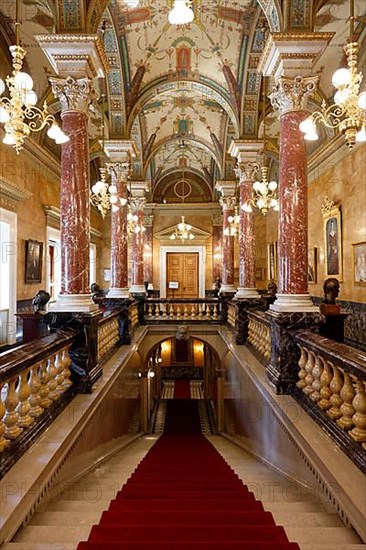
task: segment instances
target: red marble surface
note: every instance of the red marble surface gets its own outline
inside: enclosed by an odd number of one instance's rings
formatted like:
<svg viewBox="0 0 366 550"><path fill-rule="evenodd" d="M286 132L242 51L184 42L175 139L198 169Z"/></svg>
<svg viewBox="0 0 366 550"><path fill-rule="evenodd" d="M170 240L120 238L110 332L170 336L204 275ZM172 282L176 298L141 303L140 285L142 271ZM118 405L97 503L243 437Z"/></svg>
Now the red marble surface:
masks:
<svg viewBox="0 0 366 550"><path fill-rule="evenodd" d="M219 251L221 252L222 228L221 226L217 225L213 225L212 240L212 247L213 252L212 265L212 277L213 283L219 276L220 280L222 278L221 273L222 263L221 259L216 259L214 255Z"/></svg>
<svg viewBox="0 0 366 550"><path fill-rule="evenodd" d="M62 114L63 130L69 137L70 141L62 145L61 162L60 206L61 212L61 270L62 274L61 287L61 294L90 294L89 277L90 231L89 172L88 119L86 114L75 111L67 111Z"/></svg>
<svg viewBox="0 0 366 550"><path fill-rule="evenodd" d="M153 227L149 225L144 233L144 263L143 261L144 276L143 277L145 281L152 283L153 279Z"/></svg>
<svg viewBox="0 0 366 550"><path fill-rule="evenodd" d="M144 246L144 235L141 231L138 233L133 233L132 240L132 285L144 285L144 260L143 256ZM143 223L143 210L138 210L134 213L138 216L138 220L137 224L141 227Z"/></svg>
<svg viewBox="0 0 366 550"><path fill-rule="evenodd" d="M307 186L307 161L305 143L302 133L299 129L299 124L307 115L301 111L285 112L281 117L281 135L279 166L280 164L279 181L279 245L278 249L279 265L279 294L304 294L308 292L307 273L308 251L308 209Z"/></svg>
<svg viewBox="0 0 366 550"><path fill-rule="evenodd" d="M234 285L234 241L235 237L231 236L226 236L224 233L225 228L229 226L228 219L229 216L234 216L234 209L228 209L224 207L223 212L223 225L222 248L222 283L226 285Z"/></svg>
<svg viewBox="0 0 366 550"><path fill-rule="evenodd" d="M128 246L127 223L127 205L123 206L120 205L119 209L115 212L111 210L111 288L128 288ZM126 181L114 176L113 181L117 188L117 195L121 198L126 198L127 194L126 185Z"/></svg>
<svg viewBox="0 0 366 550"><path fill-rule="evenodd" d="M240 209L239 249L239 287L246 288L255 288L255 253L256 255L255 245L254 212L246 212ZM252 198L252 181L242 181L239 189L240 195L240 207Z"/></svg>

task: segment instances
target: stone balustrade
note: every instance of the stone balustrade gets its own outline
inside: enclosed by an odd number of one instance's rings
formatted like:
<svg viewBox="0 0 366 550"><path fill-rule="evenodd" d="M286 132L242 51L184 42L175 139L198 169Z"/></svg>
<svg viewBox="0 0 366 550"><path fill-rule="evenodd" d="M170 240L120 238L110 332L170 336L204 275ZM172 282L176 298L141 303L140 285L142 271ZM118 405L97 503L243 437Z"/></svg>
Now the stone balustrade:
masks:
<svg viewBox="0 0 366 550"><path fill-rule="evenodd" d="M217 299L170 299L150 299L145 302L144 322L148 323L155 322L172 322L176 323L185 322L210 322L217 323L221 322L222 317L221 312L221 302Z"/></svg>
<svg viewBox="0 0 366 550"><path fill-rule="evenodd" d="M114 347L118 344L120 340L119 325L119 312L120 311L110 313L99 321L98 325L97 350L97 359L98 363L109 354Z"/></svg>
<svg viewBox="0 0 366 550"><path fill-rule="evenodd" d="M305 330L297 332L294 337L300 349L301 354L298 364L299 365L297 388L300 393L300 400L315 419L321 423L340 445L361 468L365 469L366 457L366 355L361 351L346 345L338 343Z"/></svg>
<svg viewBox="0 0 366 550"><path fill-rule="evenodd" d="M139 303L135 302L130 305L129 310L129 317L130 333L132 333L139 324L139 317L138 304Z"/></svg>
<svg viewBox="0 0 366 550"><path fill-rule="evenodd" d="M21 346L0 355L0 451L2 455L1 473L5 472L17 458L17 440L23 440L20 446L24 450L39 432L39 422L44 428L47 424L45 418L52 416L49 411L61 410L60 401L64 400L63 396L73 385L71 378L69 349L74 339L74 332L66 332L57 333ZM11 453L13 457L3 458L7 453Z"/></svg>
<svg viewBox="0 0 366 550"><path fill-rule="evenodd" d="M270 323L263 312L251 311L248 314L249 319L248 334L248 338L247 343L251 345L261 360L265 365L269 364L271 357L271 332Z"/></svg>
<svg viewBox="0 0 366 550"><path fill-rule="evenodd" d="M227 310L227 324L233 328L235 329L236 327L236 314L237 316L236 308L235 304L231 303L228 303Z"/></svg>

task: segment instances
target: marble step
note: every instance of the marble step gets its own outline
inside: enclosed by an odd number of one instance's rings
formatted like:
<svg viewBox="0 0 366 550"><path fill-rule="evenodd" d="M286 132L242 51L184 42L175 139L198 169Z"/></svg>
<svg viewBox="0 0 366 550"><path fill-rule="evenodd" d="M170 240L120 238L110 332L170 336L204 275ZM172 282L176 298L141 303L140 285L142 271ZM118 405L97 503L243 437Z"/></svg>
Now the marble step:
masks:
<svg viewBox="0 0 366 550"><path fill-rule="evenodd" d="M286 527L344 527L344 526L340 518L335 514L329 514L325 512L289 512L283 512L277 508L271 512L277 525L286 525Z"/></svg>
<svg viewBox="0 0 366 550"><path fill-rule="evenodd" d="M264 509L273 513L277 512L285 514L306 513L312 512L317 513L321 513L328 512L324 509L323 504L318 503L310 501L306 502L298 502L267 502L263 503ZM337 515L333 510L331 515Z"/></svg>
<svg viewBox="0 0 366 550"><path fill-rule="evenodd" d="M96 511L95 507L89 511L81 511L80 509L73 511L52 511L38 512L33 516L28 525L39 525L48 526L53 525L57 526L82 525L93 525L99 523L103 510Z"/></svg>
<svg viewBox="0 0 366 550"><path fill-rule="evenodd" d="M339 544L332 541L328 543L320 543L316 542L310 543L300 543L299 545L301 550L366 550L366 544L349 544L341 543Z"/></svg>
<svg viewBox="0 0 366 550"><path fill-rule="evenodd" d="M57 529L57 526L48 526L28 525L25 529L21 530L14 538L14 542L22 542L30 544L33 543L37 543L40 541L45 544L55 543L55 537L59 544L64 543L76 543L82 540L87 540L90 532L91 526L87 525L70 526L66 529Z"/></svg>
<svg viewBox="0 0 366 550"><path fill-rule="evenodd" d="M18 543L11 542L6 544L1 547L1 550L76 550L78 543L52 543L36 542L30 543L26 542Z"/></svg>
<svg viewBox="0 0 366 550"><path fill-rule="evenodd" d="M287 535L290 541L295 541L299 544L305 543L309 543L309 541L316 541L316 545L328 545L328 547L333 549L340 545L343 550L344 544L356 544L360 543L360 539L353 529L346 527L310 527L306 526L300 527L294 527L285 525L284 527Z"/></svg>
<svg viewBox="0 0 366 550"><path fill-rule="evenodd" d="M54 502L47 503L43 503L41 507L38 508L38 512L42 513L45 512L77 512L86 513L101 512L105 510L109 507L110 500L103 500L95 502L89 502L77 500L61 500L61 499Z"/></svg>

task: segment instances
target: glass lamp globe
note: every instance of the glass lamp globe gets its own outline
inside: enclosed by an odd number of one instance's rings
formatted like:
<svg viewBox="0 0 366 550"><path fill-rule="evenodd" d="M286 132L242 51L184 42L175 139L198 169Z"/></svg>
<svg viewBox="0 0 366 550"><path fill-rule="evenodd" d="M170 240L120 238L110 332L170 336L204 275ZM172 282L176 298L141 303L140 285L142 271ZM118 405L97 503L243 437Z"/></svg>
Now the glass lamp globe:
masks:
<svg viewBox="0 0 366 550"><path fill-rule="evenodd" d="M0 107L0 123L4 123L4 124L10 120L10 116L4 107Z"/></svg>
<svg viewBox="0 0 366 550"><path fill-rule="evenodd" d="M128 202L126 198L120 198L120 202L121 206L125 206L127 203Z"/></svg>
<svg viewBox="0 0 366 550"><path fill-rule="evenodd" d="M112 204L112 212L117 212L119 209L118 205Z"/></svg>
<svg viewBox="0 0 366 550"><path fill-rule="evenodd" d="M275 191L277 188L277 182L273 180L269 182L268 187L271 191Z"/></svg>
<svg viewBox="0 0 366 550"><path fill-rule="evenodd" d="M36 104L38 100L37 94L32 90L26 90L22 89L22 99L24 104L28 106L31 106L36 105Z"/></svg>
<svg viewBox="0 0 366 550"><path fill-rule="evenodd" d="M194 239L194 235L191 233L190 232L189 237L190 240Z"/></svg>
<svg viewBox="0 0 366 550"><path fill-rule="evenodd" d="M308 141L317 141L319 137L317 133L315 131L310 133L305 134L304 139Z"/></svg>
<svg viewBox="0 0 366 550"><path fill-rule="evenodd" d="M19 87L21 89L30 90L28 91L32 90L33 86L33 80L30 75L26 74L28 73L22 72L20 71L15 75L14 80L15 85Z"/></svg>
<svg viewBox="0 0 366 550"><path fill-rule="evenodd" d="M111 194L116 194L117 192L117 187L113 184L111 184L108 189Z"/></svg>
<svg viewBox="0 0 366 550"><path fill-rule="evenodd" d="M299 124L299 129L304 133L309 133L313 131L315 126L312 118L310 117L307 118Z"/></svg>
<svg viewBox="0 0 366 550"><path fill-rule="evenodd" d="M364 126L357 132L356 137L356 141L359 142L365 142L366 140L366 127Z"/></svg>
<svg viewBox="0 0 366 550"><path fill-rule="evenodd" d="M0 78L0 95L2 95L2 94L5 90L5 85L4 81Z"/></svg>
<svg viewBox="0 0 366 550"><path fill-rule="evenodd" d="M335 93L334 98L334 102L338 104L342 104L346 102L350 94L349 90L346 88L339 90Z"/></svg>
<svg viewBox="0 0 366 550"><path fill-rule="evenodd" d="M346 68L341 68L334 72L332 79L332 83L335 88L338 88L342 86L347 86L351 81L351 72Z"/></svg>
<svg viewBox="0 0 366 550"><path fill-rule="evenodd" d="M114 195L112 195L112 197L111 195L109 199L111 203L112 204L116 204L118 201L118 197Z"/></svg>
<svg viewBox="0 0 366 550"><path fill-rule="evenodd" d="M132 216L132 220L135 222L139 221L138 220L138 216L136 214Z"/></svg>
<svg viewBox="0 0 366 550"><path fill-rule="evenodd" d="M366 91L363 91L358 97L358 102L357 100L358 105L361 109L366 110Z"/></svg>
<svg viewBox="0 0 366 550"><path fill-rule="evenodd" d="M3 143L7 145L14 145L16 142L15 138L10 134L6 134L4 138L3 139Z"/></svg>
<svg viewBox="0 0 366 550"><path fill-rule="evenodd" d="M262 199L258 199L257 204L258 208L262 209L265 205L264 200Z"/></svg>
<svg viewBox="0 0 366 550"><path fill-rule="evenodd" d="M175 240L176 237L175 234L172 234L170 237L171 240Z"/></svg>

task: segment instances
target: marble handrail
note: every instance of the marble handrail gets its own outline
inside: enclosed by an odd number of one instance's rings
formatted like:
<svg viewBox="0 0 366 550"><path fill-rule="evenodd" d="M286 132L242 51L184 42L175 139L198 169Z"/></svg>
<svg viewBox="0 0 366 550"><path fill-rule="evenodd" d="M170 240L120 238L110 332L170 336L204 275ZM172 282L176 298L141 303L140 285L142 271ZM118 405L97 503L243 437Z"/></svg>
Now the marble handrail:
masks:
<svg viewBox="0 0 366 550"><path fill-rule="evenodd" d="M26 430L30 430L33 423L55 402L69 389L72 384L70 380L71 373L69 368L71 361L68 353L75 335L74 331L59 331L59 332L23 345L0 355L0 451L3 451Z"/></svg>
<svg viewBox="0 0 366 550"><path fill-rule="evenodd" d="M247 342L251 345L258 354L263 362L267 365L269 364L271 357L271 332L270 321L268 320L263 312L251 310L248 314L249 319L248 334L248 338Z"/></svg>
<svg viewBox="0 0 366 550"><path fill-rule="evenodd" d="M302 353L298 362L299 367L297 387L302 393L303 397L314 405L311 405L324 414L320 415L334 425L340 428L345 437L343 447L347 452L347 443L356 442L361 450L366 451L366 355L362 351L342 343L336 342L305 330L296 331L293 336ZM365 462L366 454L363 459Z"/></svg>
<svg viewBox="0 0 366 550"><path fill-rule="evenodd" d="M181 321L198 322L206 321L217 322L221 322L222 317L221 312L221 302L217 299L166 299L149 299L145 301L145 306L144 319L146 323L157 321L162 321L167 322L172 321L176 323Z"/></svg>

